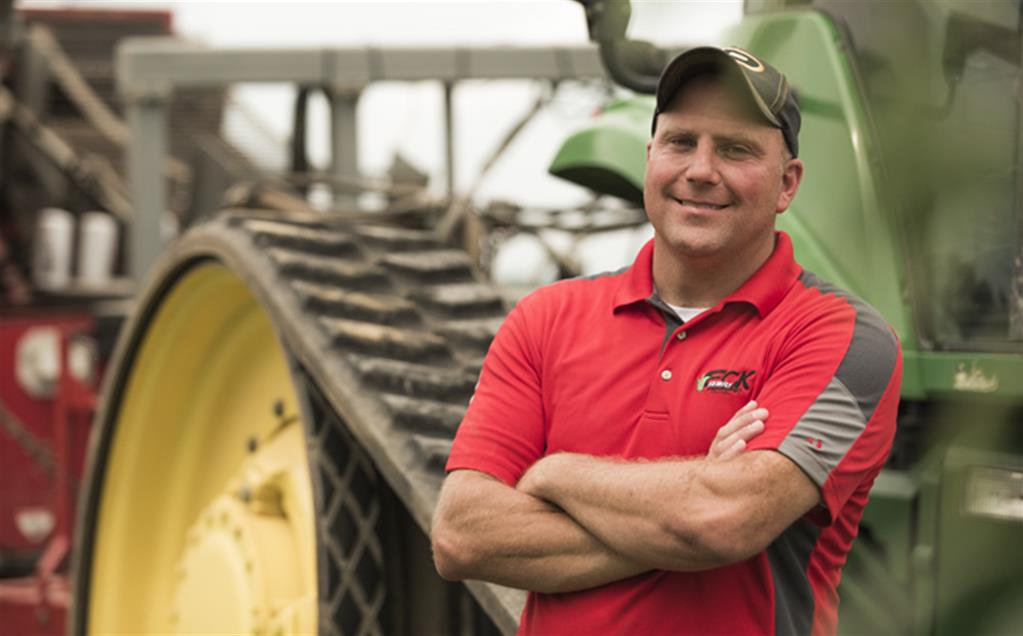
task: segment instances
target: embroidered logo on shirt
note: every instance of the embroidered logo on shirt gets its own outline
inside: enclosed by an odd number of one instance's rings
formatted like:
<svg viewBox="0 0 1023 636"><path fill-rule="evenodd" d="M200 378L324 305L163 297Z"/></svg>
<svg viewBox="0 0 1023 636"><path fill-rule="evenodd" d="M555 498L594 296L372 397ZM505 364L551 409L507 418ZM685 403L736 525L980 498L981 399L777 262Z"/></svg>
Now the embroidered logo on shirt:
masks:
<svg viewBox="0 0 1023 636"><path fill-rule="evenodd" d="M708 391L729 392L737 392L741 389L750 390L749 379L757 373L753 370L741 370L717 369L706 372L703 376L698 378L696 388L698 392Z"/></svg>

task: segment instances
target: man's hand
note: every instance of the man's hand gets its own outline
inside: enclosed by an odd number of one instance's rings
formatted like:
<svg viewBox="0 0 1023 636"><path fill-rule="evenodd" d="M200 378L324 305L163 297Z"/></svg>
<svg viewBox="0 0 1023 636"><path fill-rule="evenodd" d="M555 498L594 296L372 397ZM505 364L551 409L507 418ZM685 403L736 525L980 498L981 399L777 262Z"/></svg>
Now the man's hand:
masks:
<svg viewBox="0 0 1023 636"><path fill-rule="evenodd" d="M757 403L752 400L734 414L728 422L718 430L706 457L711 460L725 461L737 456L745 450L749 440L763 432L765 426L764 422L769 414L766 408L758 408Z"/></svg>

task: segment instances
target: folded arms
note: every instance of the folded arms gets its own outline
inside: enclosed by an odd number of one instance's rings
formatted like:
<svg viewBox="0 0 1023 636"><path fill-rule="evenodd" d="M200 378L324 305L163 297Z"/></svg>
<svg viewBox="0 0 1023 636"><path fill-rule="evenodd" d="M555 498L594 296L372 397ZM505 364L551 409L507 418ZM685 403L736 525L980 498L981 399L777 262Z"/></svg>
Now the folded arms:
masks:
<svg viewBox="0 0 1023 636"><path fill-rule="evenodd" d="M434 520L432 536L438 572L448 579L479 579L539 592L567 592L591 588L651 570L702 570L744 560L764 549L781 532L820 501L819 490L791 460L773 451L743 452L747 440L761 432L767 412L751 403L738 412L719 432L706 458L628 461L564 453L544 457L524 474L515 489L483 473L465 470L452 473L446 481Z"/></svg>

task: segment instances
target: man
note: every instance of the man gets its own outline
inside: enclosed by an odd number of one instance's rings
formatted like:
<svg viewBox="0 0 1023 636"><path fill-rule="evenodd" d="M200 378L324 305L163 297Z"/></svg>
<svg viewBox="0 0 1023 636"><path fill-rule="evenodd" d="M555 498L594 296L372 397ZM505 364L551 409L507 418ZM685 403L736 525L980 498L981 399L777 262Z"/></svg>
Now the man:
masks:
<svg viewBox="0 0 1023 636"><path fill-rule="evenodd" d="M555 283L524 298L509 316L488 353L478 387L455 441L432 529L437 570L447 579L482 579L531 591L519 632L542 634L828 634L837 628L837 583L871 485L892 446L901 372L899 346L890 329L871 307L802 270L793 259L791 241L773 225L796 195L804 170L798 155L799 108L784 76L746 51L703 47L686 52L668 64L659 84L644 189L645 208L656 233L630 268L616 274Z"/></svg>

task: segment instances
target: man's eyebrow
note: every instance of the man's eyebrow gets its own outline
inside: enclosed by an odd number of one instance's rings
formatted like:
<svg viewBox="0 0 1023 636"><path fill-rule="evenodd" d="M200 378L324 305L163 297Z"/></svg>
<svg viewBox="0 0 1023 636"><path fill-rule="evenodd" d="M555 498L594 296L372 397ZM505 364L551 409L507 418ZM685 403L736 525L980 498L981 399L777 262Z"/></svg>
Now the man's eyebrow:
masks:
<svg viewBox="0 0 1023 636"><path fill-rule="evenodd" d="M696 136L696 132L688 128L668 125L658 130L658 133L661 133L665 136Z"/></svg>

